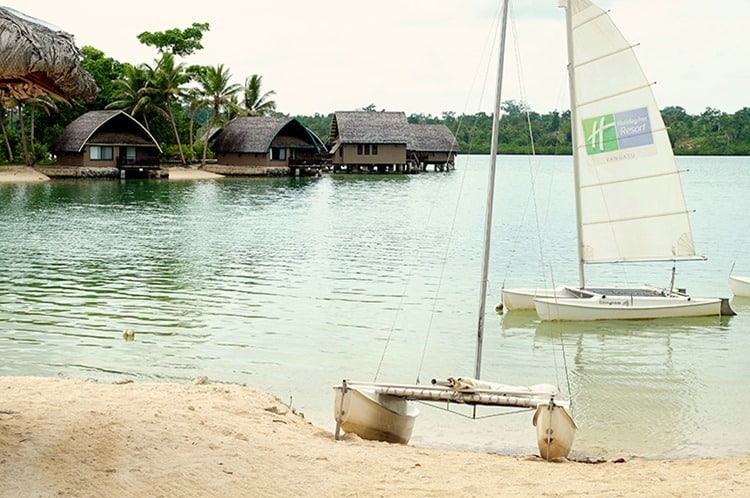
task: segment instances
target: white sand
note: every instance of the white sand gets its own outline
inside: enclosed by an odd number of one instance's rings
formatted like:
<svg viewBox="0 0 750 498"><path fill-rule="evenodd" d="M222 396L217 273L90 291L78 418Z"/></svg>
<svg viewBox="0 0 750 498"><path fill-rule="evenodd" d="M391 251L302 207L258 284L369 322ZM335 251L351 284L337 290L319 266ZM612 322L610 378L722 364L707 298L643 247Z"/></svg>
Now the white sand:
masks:
<svg viewBox="0 0 750 498"><path fill-rule="evenodd" d="M748 496L750 492L750 456L662 461L635 460L622 463L548 463L532 456L509 456L411 447L359 440L355 437L336 442L331 433L312 426L273 396L250 387L223 384L187 385L160 383L109 384L52 378L0 377L0 496L99 496L286 496L598 496Z"/></svg>
<svg viewBox="0 0 750 498"><path fill-rule="evenodd" d="M0 166L0 183L27 182L37 182L48 181L51 179L45 175L38 172L32 168L23 166Z"/></svg>
<svg viewBox="0 0 750 498"><path fill-rule="evenodd" d="M30 167L20 166L0 166L0 183L29 182L35 182L50 181L49 177L37 171ZM169 171L169 180L185 180L208 179L221 178L224 176L217 174L191 167L192 168L171 168Z"/></svg>

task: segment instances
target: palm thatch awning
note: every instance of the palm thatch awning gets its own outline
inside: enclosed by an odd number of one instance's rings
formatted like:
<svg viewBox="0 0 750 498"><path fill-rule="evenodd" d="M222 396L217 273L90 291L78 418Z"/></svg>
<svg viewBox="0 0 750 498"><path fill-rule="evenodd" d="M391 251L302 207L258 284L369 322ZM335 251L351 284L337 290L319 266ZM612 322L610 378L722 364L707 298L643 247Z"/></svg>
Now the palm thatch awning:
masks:
<svg viewBox="0 0 750 498"><path fill-rule="evenodd" d="M80 66L81 53L74 43L73 36L37 19L33 18L7 7L0 7L0 100L23 100L40 97L44 95L53 95L64 100L69 100L74 98L93 99L98 91L96 84L92 76Z"/></svg>

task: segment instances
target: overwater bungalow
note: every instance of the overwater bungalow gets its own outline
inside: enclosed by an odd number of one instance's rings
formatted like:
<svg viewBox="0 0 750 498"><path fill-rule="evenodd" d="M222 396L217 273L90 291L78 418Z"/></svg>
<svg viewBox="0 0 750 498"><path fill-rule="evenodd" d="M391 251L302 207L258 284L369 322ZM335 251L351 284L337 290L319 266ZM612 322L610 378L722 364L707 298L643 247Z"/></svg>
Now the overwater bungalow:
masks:
<svg viewBox="0 0 750 498"><path fill-rule="evenodd" d="M424 172L430 164L437 170L453 169L458 147L457 141L447 126L441 124L435 125L409 124L404 112L339 111L334 113L329 134L329 138L333 171L364 172L386 173L391 172Z"/></svg>
<svg viewBox="0 0 750 498"><path fill-rule="evenodd" d="M128 114L120 110L99 110L86 112L66 126L53 145L52 150L56 156L56 166L44 168L43 173L49 176L64 177L96 177L133 178L168 177L168 170L162 167L160 161L161 149L151 133L139 122Z"/></svg>
<svg viewBox="0 0 750 498"><path fill-rule="evenodd" d="M410 139L410 128L405 114L401 112L338 111L334 113L329 132L329 137L332 167L334 172L342 171L355 172L405 172L407 168L407 145Z"/></svg>
<svg viewBox="0 0 750 498"><path fill-rule="evenodd" d="M323 143L315 134L295 118L277 117L239 117L229 122L211 138L211 150L216 154L216 163L204 166L205 170L224 175L259 176L303 176L319 174L327 161L327 152Z"/></svg>
<svg viewBox="0 0 750 498"><path fill-rule="evenodd" d="M419 171L424 171L431 164L436 171L452 170L455 166L455 158L459 150L459 146L454 135L445 124L410 124L411 139L408 145L407 155Z"/></svg>

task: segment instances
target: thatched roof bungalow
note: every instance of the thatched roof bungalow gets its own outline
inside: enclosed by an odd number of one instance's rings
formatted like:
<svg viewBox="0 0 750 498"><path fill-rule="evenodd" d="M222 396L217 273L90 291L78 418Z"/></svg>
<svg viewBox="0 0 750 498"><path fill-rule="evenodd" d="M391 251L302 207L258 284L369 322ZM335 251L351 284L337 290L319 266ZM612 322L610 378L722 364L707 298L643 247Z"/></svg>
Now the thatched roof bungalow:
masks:
<svg viewBox="0 0 750 498"><path fill-rule="evenodd" d="M293 175L318 173L321 165L320 154L326 152L325 147L319 138L295 118L279 117L238 117L226 124L212 139L211 148L216 156L216 164L204 166L206 170L227 175Z"/></svg>
<svg viewBox="0 0 750 498"><path fill-rule="evenodd" d="M404 112L339 111L334 113L329 133L331 159L334 170L345 167L348 171L374 168L380 171L393 169L404 170L407 160L407 147L410 137L409 123Z"/></svg>
<svg viewBox="0 0 750 498"><path fill-rule="evenodd" d="M93 99L96 95L98 89L92 76L80 66L81 55L73 40L73 36L60 30L49 24L7 7L0 7L0 100L23 100L40 97L44 95L53 95L64 100L76 98Z"/></svg>
<svg viewBox="0 0 750 498"><path fill-rule="evenodd" d="M459 151L459 146L455 137L448 127L443 124L410 124L410 141L408 145L408 155L423 167L432 163L438 169L453 169L456 155Z"/></svg>
<svg viewBox="0 0 750 498"><path fill-rule="evenodd" d="M57 168L51 169L54 176L100 176L105 177L162 176L160 161L161 149L152 135L135 118L120 110L100 110L85 113L70 123L61 133L52 148L57 157Z"/></svg>

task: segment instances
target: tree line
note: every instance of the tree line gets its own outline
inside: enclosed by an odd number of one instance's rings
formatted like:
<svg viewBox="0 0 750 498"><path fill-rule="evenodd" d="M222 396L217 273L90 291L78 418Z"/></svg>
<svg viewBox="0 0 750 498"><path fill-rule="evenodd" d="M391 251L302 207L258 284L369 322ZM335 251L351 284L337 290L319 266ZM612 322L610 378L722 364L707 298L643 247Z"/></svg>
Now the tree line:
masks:
<svg viewBox="0 0 750 498"><path fill-rule="evenodd" d="M212 132L237 116L284 115L276 111L275 92L262 90L262 75L254 74L247 75L243 85L230 83L233 74L222 63L212 66L185 65L179 59L202 49L202 34L209 29L208 23L194 23L183 30L175 28L162 32L144 32L137 36L140 42L157 50L153 63L130 64L118 62L92 46L83 46L81 66L93 76L100 90L94 101L63 103L52 96L29 99L22 102L4 101L0 107L0 132L4 141L0 151L0 163L43 164L53 162L52 146L64 127L84 112L103 109L121 109L140 121L161 146L166 159L183 163L205 162L212 155L206 143ZM746 107L732 114L709 108L699 115L690 115L681 107L666 107L661 112L676 154L687 155L750 155L750 108ZM532 111L525 103L511 100L503 102L499 133L499 153L524 154L571 155L570 112L553 111L543 114ZM487 154L490 150L492 115L482 112L458 115L447 110L440 116L413 114L407 116L409 122L419 124L444 124L455 134L462 154ZM333 113L294 116L326 142ZM373 103L359 109L377 112Z"/></svg>

